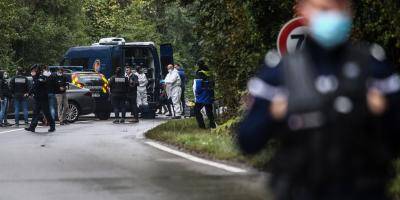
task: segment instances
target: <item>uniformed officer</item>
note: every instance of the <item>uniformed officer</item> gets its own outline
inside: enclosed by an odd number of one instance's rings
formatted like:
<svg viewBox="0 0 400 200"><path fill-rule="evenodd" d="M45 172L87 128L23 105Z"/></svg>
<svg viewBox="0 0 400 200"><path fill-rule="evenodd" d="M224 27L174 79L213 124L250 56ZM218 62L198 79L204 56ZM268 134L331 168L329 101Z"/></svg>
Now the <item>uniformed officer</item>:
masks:
<svg viewBox="0 0 400 200"><path fill-rule="evenodd" d="M214 99L214 83L207 74L208 74L208 71L204 71L202 70L197 72L196 77L194 81L193 87L193 91L195 95L195 106L194 110L196 118L199 128L203 129L207 129L206 128L201 110L205 107L207 118L208 116L209 124L210 128L216 128L216 125L214 119L213 107Z"/></svg>
<svg viewBox="0 0 400 200"><path fill-rule="evenodd" d="M49 122L50 128L47 132L54 132L55 130L55 124L54 120L51 116L49 109L48 87L47 86L47 77L42 74L41 75L41 71L40 66L34 64L31 68L32 82L32 86L30 92L34 97L34 104L33 117L29 128L25 128L25 130L29 131L34 132L38 124L39 118L41 117L41 113L42 111L44 115L48 122Z"/></svg>
<svg viewBox="0 0 400 200"><path fill-rule="evenodd" d="M1 70L0 73L0 99L1 103L0 120L0 127L5 127L10 126L12 125L8 123L7 118L8 109L9 103L11 99L11 94L9 86L7 81L8 75L6 71Z"/></svg>
<svg viewBox="0 0 400 200"><path fill-rule="evenodd" d="M400 78L388 64L384 50L379 45L352 45L348 40L352 23L350 0L299 0L296 7L299 15L305 17L310 30L304 49L281 58L275 53L267 53L265 66L258 75L249 82L249 91L253 99L248 114L242 122L238 131L238 142L245 153L257 153L273 138L280 141L274 158L270 165L272 174L271 185L277 200L305 199L309 200L342 199L360 200L370 199L378 200L389 199L386 192L387 186L393 175L392 160L398 156L400 136L399 118Z"/></svg>
<svg viewBox="0 0 400 200"><path fill-rule="evenodd" d="M130 122L134 123L138 123L139 121L139 117L137 103L137 88L139 84L138 78L133 72L131 67L127 65L126 70L126 76L127 76L129 80L129 84L127 96L128 101L131 108L131 115L132 115L134 119Z"/></svg>
<svg viewBox="0 0 400 200"><path fill-rule="evenodd" d="M28 105L29 87L29 83L28 79L24 74L24 70L21 68L17 68L17 74L10 81L10 89L13 96L14 101L15 121L15 126L18 127L19 125L19 114L22 106L23 110L25 125L28 125Z"/></svg>
<svg viewBox="0 0 400 200"><path fill-rule="evenodd" d="M126 101L129 84L129 82L128 78L124 76L122 69L118 66L115 73L115 75L110 78L109 83L111 97L111 101L114 109L115 117L116 118L113 123L117 124L120 123L125 123L126 111L126 107L125 103ZM120 111L122 115L122 119L120 119Z"/></svg>

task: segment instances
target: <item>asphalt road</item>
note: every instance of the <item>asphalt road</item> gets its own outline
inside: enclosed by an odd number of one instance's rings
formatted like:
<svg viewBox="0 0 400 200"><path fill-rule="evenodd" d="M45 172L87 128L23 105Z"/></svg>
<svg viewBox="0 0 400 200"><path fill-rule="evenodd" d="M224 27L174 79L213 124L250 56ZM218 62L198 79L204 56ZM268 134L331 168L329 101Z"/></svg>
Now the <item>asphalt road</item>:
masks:
<svg viewBox="0 0 400 200"><path fill-rule="evenodd" d="M89 121L79 122L70 126L57 127L57 132L48 134L46 128L37 128L38 133L29 133L19 129L0 129L0 200L112 200L116 199L127 200L227 200L254 200L269 199L265 191L265 175L253 171L245 174L237 174L187 160L154 148L146 144L143 135L145 131L161 123L161 120L154 120L144 121L136 125L114 125L109 121Z"/></svg>

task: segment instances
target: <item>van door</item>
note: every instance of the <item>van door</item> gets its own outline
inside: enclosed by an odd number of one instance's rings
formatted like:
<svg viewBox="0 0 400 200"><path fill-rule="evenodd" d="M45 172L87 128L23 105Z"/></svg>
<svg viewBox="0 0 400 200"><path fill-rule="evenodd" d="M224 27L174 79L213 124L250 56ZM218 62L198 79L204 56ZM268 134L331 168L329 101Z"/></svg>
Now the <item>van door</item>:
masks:
<svg viewBox="0 0 400 200"><path fill-rule="evenodd" d="M162 72L163 76L166 76L167 72L168 74L167 66L170 64L174 64L173 51L173 49L172 44L164 44L160 45L160 56Z"/></svg>

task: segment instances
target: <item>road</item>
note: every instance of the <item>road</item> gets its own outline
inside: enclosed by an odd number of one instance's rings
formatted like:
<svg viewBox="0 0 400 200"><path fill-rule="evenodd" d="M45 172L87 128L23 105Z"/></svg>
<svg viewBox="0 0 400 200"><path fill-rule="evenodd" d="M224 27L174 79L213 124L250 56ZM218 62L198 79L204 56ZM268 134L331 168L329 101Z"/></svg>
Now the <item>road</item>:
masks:
<svg viewBox="0 0 400 200"><path fill-rule="evenodd" d="M0 129L0 200L70 200L74 199L91 200L176 200L180 199L197 200L220 200L224 199L241 200L256 200L269 199L265 191L265 175L252 171L245 174L237 174L187 160L157 149L145 143L143 133L161 123L161 120L148 120L136 125L114 125L109 121L95 121L90 120L78 122L75 124L61 127L57 127L57 132L48 134L46 128L37 128L38 133L29 133L19 129Z"/></svg>

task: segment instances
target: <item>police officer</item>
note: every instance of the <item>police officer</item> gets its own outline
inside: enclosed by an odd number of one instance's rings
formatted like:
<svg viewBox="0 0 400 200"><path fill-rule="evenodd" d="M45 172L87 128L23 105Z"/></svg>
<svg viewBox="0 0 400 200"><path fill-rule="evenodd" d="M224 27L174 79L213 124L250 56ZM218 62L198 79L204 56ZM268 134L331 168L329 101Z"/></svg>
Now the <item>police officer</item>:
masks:
<svg viewBox="0 0 400 200"><path fill-rule="evenodd" d="M28 78L24 75L24 71L21 67L17 68L17 74L10 81L10 89L12 94L14 98L15 123L15 127L19 127L19 115L21 107L22 107L24 116L25 125L28 125L28 105L29 87L29 83Z"/></svg>
<svg viewBox="0 0 400 200"><path fill-rule="evenodd" d="M117 67L115 74L115 75L110 78L109 82L111 98L111 101L114 109L115 117L116 118L113 123L117 124L120 123L125 123L126 111L126 106L125 104L129 85L129 81L127 77L125 77L121 68ZM120 111L122 115L122 119L120 119Z"/></svg>
<svg viewBox="0 0 400 200"><path fill-rule="evenodd" d="M27 131L35 132L35 130L38 124L39 118L41 117L41 113L42 111L44 115L48 122L49 122L50 128L47 132L54 132L55 130L55 124L54 120L51 116L49 109L48 87L47 84L47 77L41 74L41 70L39 65L33 65L31 68L32 82L32 86L30 92L34 97L34 104L33 117L29 128L25 128L26 132Z"/></svg>
<svg viewBox="0 0 400 200"><path fill-rule="evenodd" d="M134 119L130 122L134 123L138 123L139 121L139 117L137 103L137 88L139 84L138 78L133 72L131 67L127 65L126 70L126 75L129 81L129 85L128 89L127 98L129 102L129 104L131 108L131 115L132 115Z"/></svg>
<svg viewBox="0 0 400 200"><path fill-rule="evenodd" d="M0 127L4 127L11 126L7 121L8 106L11 99L11 94L7 80L8 76L6 71L0 71L0 99L1 103L0 120Z"/></svg>
<svg viewBox="0 0 400 200"><path fill-rule="evenodd" d="M56 117L57 104L56 93L58 90L58 86L56 74L51 72L48 66L44 64L42 73L47 79L48 96L49 100L49 107L50 113L54 121L56 120L57 116Z"/></svg>
<svg viewBox="0 0 400 200"><path fill-rule="evenodd" d="M369 199L381 200L388 199L386 188L393 175L392 160L398 156L400 136L399 119L400 78L388 64L382 47L375 45L352 45L348 40L351 29L351 6L349 0L299 0L296 7L298 14L304 17L310 29L308 38L303 50L284 56L281 61L275 53L267 53L265 66L258 75L249 82L249 91L253 99L248 114L242 122L238 131L238 142L245 153L257 153L273 138L279 140L279 146L270 167L272 173L271 186L277 200L316 199L350 199L354 200Z"/></svg>
<svg viewBox="0 0 400 200"><path fill-rule="evenodd" d="M186 104L186 100L185 96L186 86L187 80L184 68L179 64L178 63L174 65L174 68L177 70L181 80L181 92L182 90L181 96L181 100L183 113L185 112Z"/></svg>
<svg viewBox="0 0 400 200"><path fill-rule="evenodd" d="M198 71L196 76L197 76L194 82L193 88L195 96L195 106L194 110L196 118L199 128L204 129L206 128L201 110L205 107L206 113L206 114L209 120L210 128L216 128L216 124L215 124L213 111L214 95L214 85L213 81L209 79L209 76L207 76L207 72L202 70L203 71Z"/></svg>

